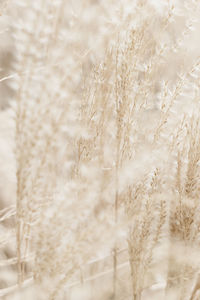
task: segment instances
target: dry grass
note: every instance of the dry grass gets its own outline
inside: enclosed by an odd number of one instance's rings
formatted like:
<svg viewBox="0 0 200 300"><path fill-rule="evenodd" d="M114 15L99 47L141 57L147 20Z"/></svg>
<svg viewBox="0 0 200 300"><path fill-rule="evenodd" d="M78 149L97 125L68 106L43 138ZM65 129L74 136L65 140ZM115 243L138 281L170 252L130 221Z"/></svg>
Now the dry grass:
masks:
<svg viewBox="0 0 200 300"><path fill-rule="evenodd" d="M0 148L1 175L0 193L0 298L7 300L13 299L64 300L125 300L197 300L200 296L199 216L200 168L200 104L200 62L199 53L200 7L198 1L187 0L183 1L111 1L86 0L88 1L11 0L1 2L0 31L4 43L0 49L1 77Z"/></svg>

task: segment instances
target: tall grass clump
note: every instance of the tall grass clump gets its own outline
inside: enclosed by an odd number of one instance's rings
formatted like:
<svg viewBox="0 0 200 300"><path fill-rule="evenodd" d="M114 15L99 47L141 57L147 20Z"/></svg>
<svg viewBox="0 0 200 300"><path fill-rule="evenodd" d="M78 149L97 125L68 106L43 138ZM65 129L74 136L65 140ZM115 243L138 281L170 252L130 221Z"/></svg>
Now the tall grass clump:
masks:
<svg viewBox="0 0 200 300"><path fill-rule="evenodd" d="M54 0L20 1L9 0L1 3L0 32L5 43L0 47L1 76L0 81L0 121L1 164L0 199L0 295L3 299L96 300L145 300L149 299L192 300L200 298L199 235L200 148L199 144L200 132L200 95L199 90L200 62L199 51L200 9L198 1L187 0L143 1Z"/></svg>

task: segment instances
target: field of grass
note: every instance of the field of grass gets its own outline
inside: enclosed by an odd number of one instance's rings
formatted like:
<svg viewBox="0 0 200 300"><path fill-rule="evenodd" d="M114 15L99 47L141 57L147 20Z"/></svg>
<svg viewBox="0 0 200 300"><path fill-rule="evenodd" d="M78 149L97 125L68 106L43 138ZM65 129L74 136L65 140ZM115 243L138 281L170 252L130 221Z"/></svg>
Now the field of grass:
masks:
<svg viewBox="0 0 200 300"><path fill-rule="evenodd" d="M7 300L200 300L200 86L200 2L196 0L128 0L0 0L0 7L0 187L0 299Z"/></svg>

